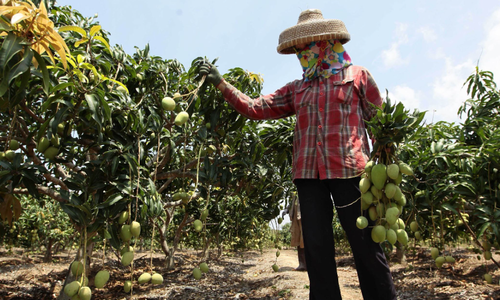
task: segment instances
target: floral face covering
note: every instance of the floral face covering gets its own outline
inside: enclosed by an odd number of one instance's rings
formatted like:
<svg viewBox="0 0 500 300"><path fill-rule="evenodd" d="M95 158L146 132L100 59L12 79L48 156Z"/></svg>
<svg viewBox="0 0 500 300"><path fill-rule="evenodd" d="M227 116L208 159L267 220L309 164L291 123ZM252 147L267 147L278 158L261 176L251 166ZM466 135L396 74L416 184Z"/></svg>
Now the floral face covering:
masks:
<svg viewBox="0 0 500 300"><path fill-rule="evenodd" d="M330 40L326 41L313 42L308 45L302 50L296 53L304 72L303 77L306 82L320 76L326 78L341 71L342 69L352 65L351 59L345 50L341 42L337 40Z"/></svg>

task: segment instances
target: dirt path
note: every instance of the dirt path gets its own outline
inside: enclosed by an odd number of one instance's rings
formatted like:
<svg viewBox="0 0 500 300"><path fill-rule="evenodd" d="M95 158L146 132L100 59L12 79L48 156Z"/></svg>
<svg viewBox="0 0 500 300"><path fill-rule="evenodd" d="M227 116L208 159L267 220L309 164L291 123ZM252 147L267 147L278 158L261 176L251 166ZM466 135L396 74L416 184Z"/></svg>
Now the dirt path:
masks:
<svg viewBox="0 0 500 300"><path fill-rule="evenodd" d="M192 269L199 264L198 251L180 251L176 257L176 269L167 271L163 266L165 259L161 253L154 254L152 269L164 277L164 284L156 285L149 284L142 285L134 284L134 291L132 296L123 292L123 282L131 277L130 269L124 267L115 258L110 256L103 267L98 263L93 265L89 278L89 285L92 289L93 299L165 299L174 300L215 299L267 300L308 299L309 283L306 272L292 271L298 264L297 254L296 250L282 250L277 262L280 268L277 273L271 269L276 260L276 249L268 249L263 252L251 251L240 253L228 252L218 259L213 254L208 262L210 269L199 281L193 278ZM475 254L463 249L455 249L453 255L457 259L454 265L446 265L440 269L436 268L428 256L428 249L422 248L414 255L409 257L408 264L403 266L392 264L391 268L399 300L487 300L500 299L500 287L498 283L500 272L493 264L477 259ZM20 252L7 253L0 248L0 300L34 300L55 299L60 292L72 255L67 253L55 255L53 263L41 263L42 256L21 254ZM339 279L343 300L355 300L362 299L353 260L350 256L337 257ZM138 278L143 272L151 272L150 254L146 252L138 252L134 261L134 278ZM103 268L110 270L111 277L104 289L96 289L93 285L93 276ZM493 275L494 284L486 284L482 277L486 271ZM499 260L500 254L494 253L494 259Z"/></svg>
<svg viewBox="0 0 500 300"><path fill-rule="evenodd" d="M275 254L276 250L265 250L262 255L253 257L244 263L252 265L247 271L245 278L249 280L260 278L270 279L274 278L278 279L275 285L268 288L271 295L273 290L278 290L278 294L285 296L289 299L308 299L309 291L308 287L309 283L307 272L300 272L292 270L298 266L298 259L296 250L281 250L277 262L281 269L276 273L270 268L276 262ZM339 281L343 298L348 299L362 299L359 289L358 279L355 270L350 266L344 266L338 268Z"/></svg>

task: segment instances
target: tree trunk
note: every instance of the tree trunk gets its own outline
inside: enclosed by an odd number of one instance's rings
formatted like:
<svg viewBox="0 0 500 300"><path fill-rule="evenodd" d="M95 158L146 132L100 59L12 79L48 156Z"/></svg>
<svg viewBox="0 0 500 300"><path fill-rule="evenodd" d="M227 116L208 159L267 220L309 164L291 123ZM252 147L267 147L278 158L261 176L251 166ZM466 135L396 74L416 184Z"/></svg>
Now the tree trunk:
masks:
<svg viewBox="0 0 500 300"><path fill-rule="evenodd" d="M201 257L201 261L206 261L208 259L209 255L209 249L212 239L212 237L211 237L207 239L206 238L202 252L200 256Z"/></svg>
<svg viewBox="0 0 500 300"><path fill-rule="evenodd" d="M176 233L174 237L173 246L175 252L178 248L180 242L181 236L183 232L183 229L188 222L188 218L189 216L186 212L183 218L176 231Z"/></svg>
<svg viewBox="0 0 500 300"><path fill-rule="evenodd" d="M406 264L406 255L405 248L401 245L398 242L398 246L396 248L396 259L399 264Z"/></svg>
<svg viewBox="0 0 500 300"><path fill-rule="evenodd" d="M166 257L165 267L169 270L174 268L175 265L174 260L174 250L169 248L168 243L167 243L165 234L167 230L168 226L168 224L164 224L164 226L158 226L159 235L161 248Z"/></svg>
<svg viewBox="0 0 500 300"><path fill-rule="evenodd" d="M174 250L175 249L171 248L165 262L165 267L169 270L173 269L175 266L174 254Z"/></svg>
<svg viewBox="0 0 500 300"><path fill-rule="evenodd" d="M90 274L90 263L93 251L94 246L95 242L89 242L91 243L87 243L87 248L85 249L84 250L82 246L77 252L74 261L80 261L82 257L82 256L79 251L86 251L87 253L86 258L85 275L88 279L88 274ZM64 292L64 287L68 284L76 280L80 280L80 277L77 278L72 274L71 269L71 263L68 268L66 277L63 285L59 295L56 300L71 300L71 297L67 296Z"/></svg>
<svg viewBox="0 0 500 300"><path fill-rule="evenodd" d="M220 237L219 233L217 233L216 238L216 240L218 247L217 259L218 259L222 256L223 252L223 246L221 242L220 241Z"/></svg>
<svg viewBox="0 0 500 300"><path fill-rule="evenodd" d="M48 263L52 261L52 247L55 239L49 238L47 243L46 244L46 249L43 261L46 263Z"/></svg>
<svg viewBox="0 0 500 300"><path fill-rule="evenodd" d="M76 280L76 277L72 274L71 269L71 262L67 270L65 280L63 284L59 295L57 298L57 300L71 300L71 297L67 296L64 292L64 287L68 284ZM79 261L81 256L80 254L81 248L79 248L76 253L74 261Z"/></svg>

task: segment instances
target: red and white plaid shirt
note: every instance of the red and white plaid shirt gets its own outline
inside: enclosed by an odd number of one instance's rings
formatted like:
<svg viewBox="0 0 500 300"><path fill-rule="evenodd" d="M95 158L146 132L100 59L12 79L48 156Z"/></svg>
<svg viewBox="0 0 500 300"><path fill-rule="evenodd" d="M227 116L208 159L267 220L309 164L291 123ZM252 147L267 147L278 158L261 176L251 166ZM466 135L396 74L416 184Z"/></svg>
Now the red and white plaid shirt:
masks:
<svg viewBox="0 0 500 300"><path fill-rule="evenodd" d="M380 107L382 103L382 99L376 83L367 69L359 66L351 66L336 74L332 75L328 78L318 77L310 81L296 80L288 84L271 94L252 99L242 93L234 87L228 84L223 94L227 102L242 115L254 120L275 119L296 115L296 122L294 143L293 179L308 179L317 178L324 179L347 178L359 176L369 158L370 153L369 144L364 120L369 120L376 113L376 109L371 106L368 102Z"/></svg>

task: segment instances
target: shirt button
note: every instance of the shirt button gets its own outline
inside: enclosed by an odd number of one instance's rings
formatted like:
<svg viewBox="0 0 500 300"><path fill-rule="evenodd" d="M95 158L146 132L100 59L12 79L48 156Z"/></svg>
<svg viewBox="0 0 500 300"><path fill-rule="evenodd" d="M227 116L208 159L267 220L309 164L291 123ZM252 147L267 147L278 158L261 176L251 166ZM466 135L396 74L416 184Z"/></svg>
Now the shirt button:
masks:
<svg viewBox="0 0 500 300"><path fill-rule="evenodd" d="M322 111L325 109L321 108L319 110L320 112L324 112Z"/></svg>
<svg viewBox="0 0 500 300"><path fill-rule="evenodd" d="M316 143L320 146L322 143L320 142Z"/></svg>
<svg viewBox="0 0 500 300"><path fill-rule="evenodd" d="M317 127L321 129L322 127L322 125L320 125Z"/></svg>

